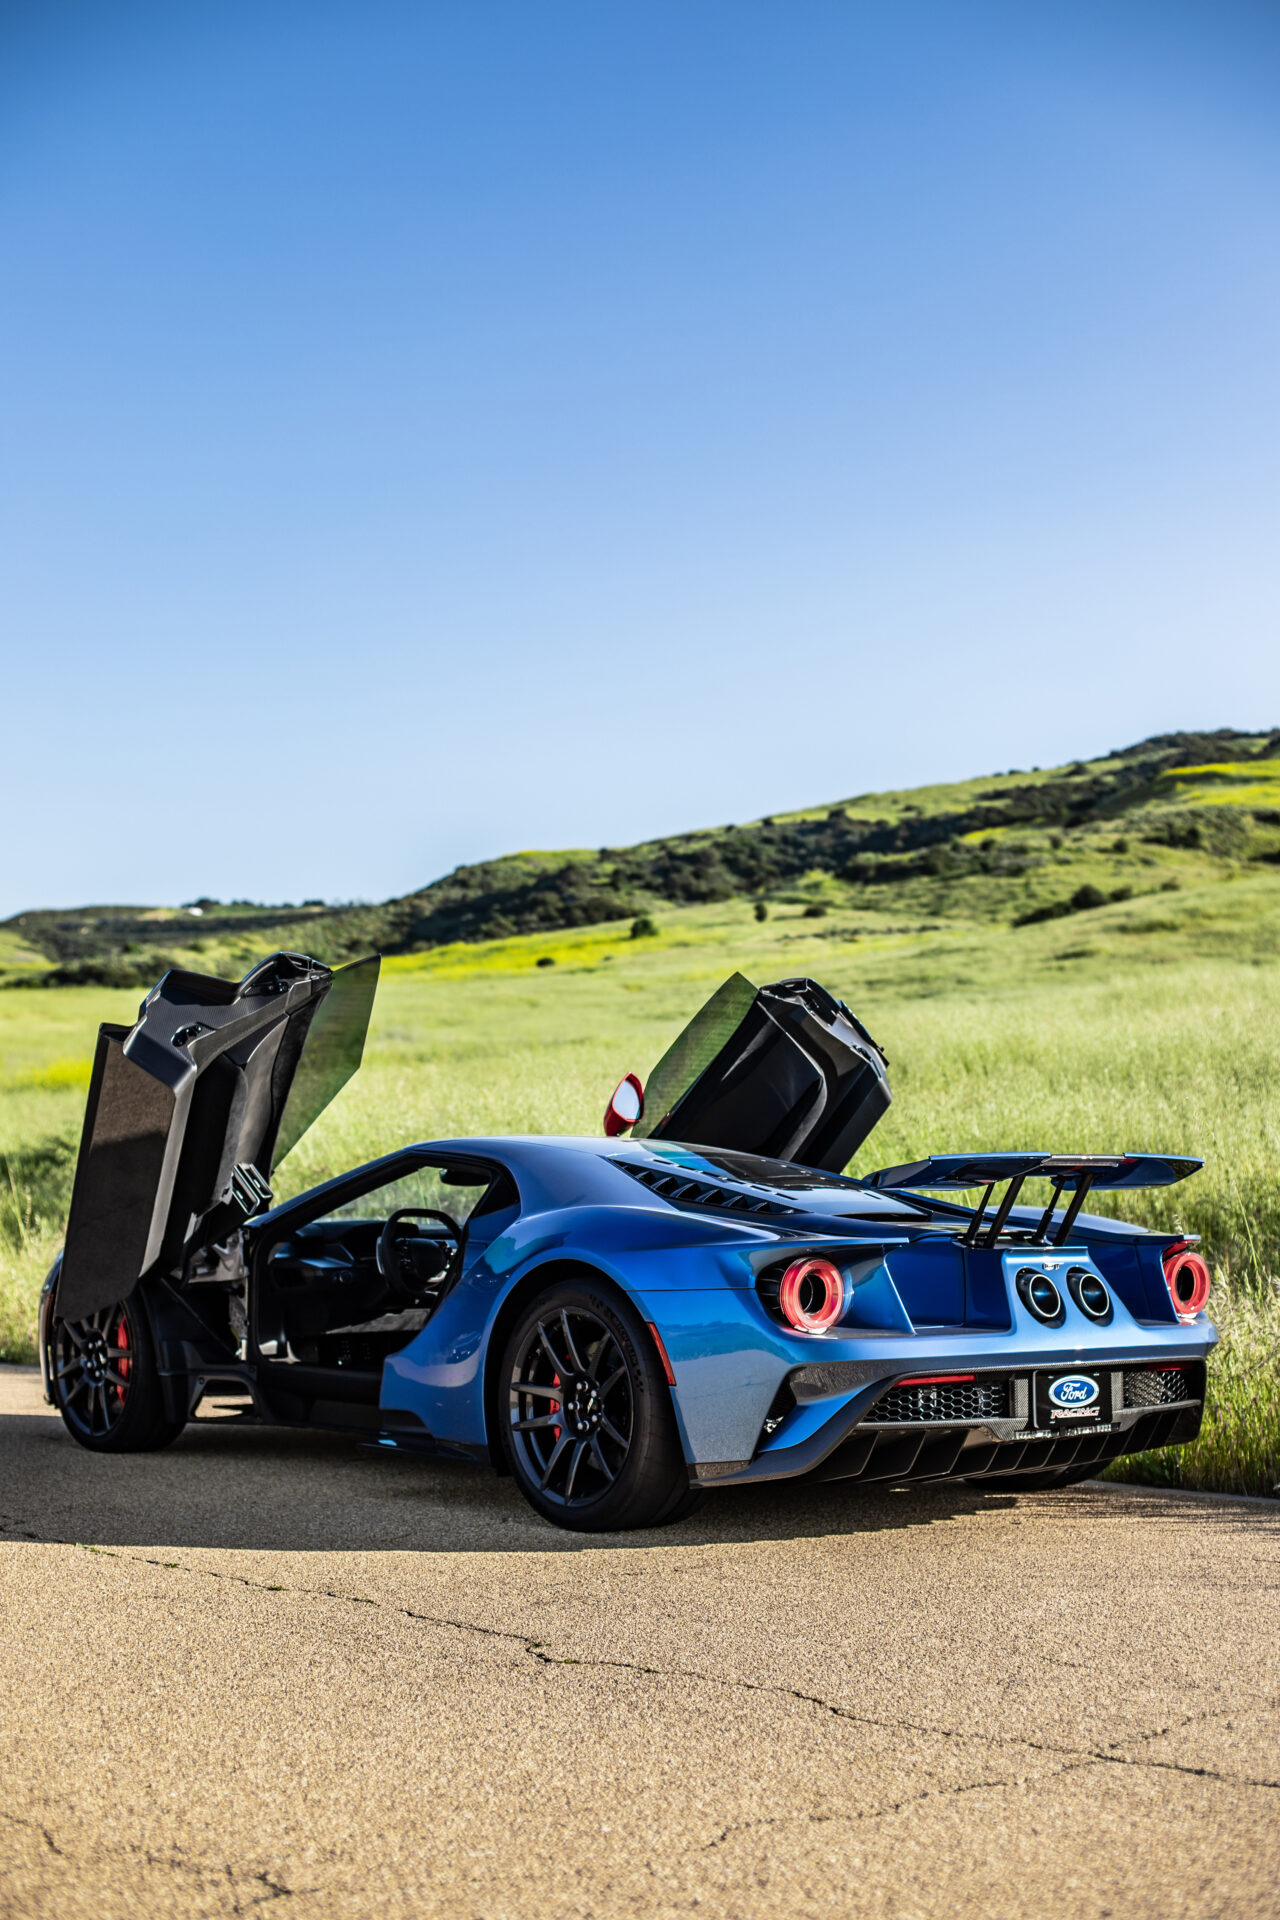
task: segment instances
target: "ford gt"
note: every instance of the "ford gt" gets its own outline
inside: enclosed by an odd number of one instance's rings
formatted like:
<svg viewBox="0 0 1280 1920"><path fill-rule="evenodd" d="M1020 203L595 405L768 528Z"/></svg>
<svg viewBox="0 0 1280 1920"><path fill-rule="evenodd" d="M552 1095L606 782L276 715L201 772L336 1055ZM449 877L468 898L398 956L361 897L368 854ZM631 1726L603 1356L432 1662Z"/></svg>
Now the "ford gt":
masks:
<svg viewBox="0 0 1280 1920"><path fill-rule="evenodd" d="M760 1483L962 1481L1010 1489L1067 1487L1123 1454L1189 1441L1199 1431L1214 1330L1205 1313L1210 1273L1189 1239L1084 1211L1089 1193L1173 1184L1202 1162L1166 1153L950 1152L852 1177L843 1171L890 1104L886 1056L847 1007L807 978L756 988L736 974L712 996L643 1082L629 1073L609 1101L600 1137L494 1137L417 1141L274 1205L272 1172L360 1064L379 964L377 958L332 970L303 954L277 953L235 983L172 969L147 996L132 1027L104 1026L99 1035L65 1241L40 1299L40 1351L46 1394L79 1445L106 1454L172 1443L207 1397L232 1417L347 1432L376 1449L462 1458L506 1472L547 1521L584 1532L660 1525L684 1514L702 1491ZM1044 1205L1021 1199L1027 1181L1049 1183Z"/></svg>

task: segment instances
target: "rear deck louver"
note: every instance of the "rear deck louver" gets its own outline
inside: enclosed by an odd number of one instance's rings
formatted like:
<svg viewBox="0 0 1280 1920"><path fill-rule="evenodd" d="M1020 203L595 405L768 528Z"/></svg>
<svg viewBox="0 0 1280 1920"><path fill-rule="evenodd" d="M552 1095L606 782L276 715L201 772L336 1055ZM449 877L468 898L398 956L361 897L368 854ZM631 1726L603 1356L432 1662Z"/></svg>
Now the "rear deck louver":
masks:
<svg viewBox="0 0 1280 1920"><path fill-rule="evenodd" d="M680 1173L617 1158L613 1164L663 1199L680 1206L702 1206L760 1217L792 1216L800 1210L752 1193L733 1190Z"/></svg>

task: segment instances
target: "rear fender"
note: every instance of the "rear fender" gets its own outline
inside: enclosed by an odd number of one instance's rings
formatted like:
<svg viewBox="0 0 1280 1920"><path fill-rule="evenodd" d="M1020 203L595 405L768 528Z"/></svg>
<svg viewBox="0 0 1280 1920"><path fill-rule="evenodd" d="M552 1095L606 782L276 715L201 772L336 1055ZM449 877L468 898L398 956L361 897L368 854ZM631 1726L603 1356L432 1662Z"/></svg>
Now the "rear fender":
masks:
<svg viewBox="0 0 1280 1920"><path fill-rule="evenodd" d="M777 1238L755 1226L691 1217L665 1208L571 1208L518 1221L485 1249L414 1341L385 1361L380 1401L384 1412L410 1412L422 1420L434 1440L496 1459L493 1382L507 1333L525 1301L540 1288L568 1275L590 1276L612 1284L636 1306L648 1323L655 1317L646 1295L696 1294L703 1302L739 1297L754 1285L750 1258L777 1255ZM678 1389L672 1395L684 1445L690 1444Z"/></svg>
<svg viewBox="0 0 1280 1920"><path fill-rule="evenodd" d="M501 1360L510 1333L526 1304L546 1287L561 1281L577 1280L589 1284L613 1286L643 1312L643 1307L632 1291L598 1265L575 1260L553 1259L538 1263L507 1291L493 1321L486 1344L482 1386L485 1437L489 1460L500 1474L508 1471L500 1438L502 1411ZM692 1459L680 1404L674 1390L669 1389L686 1459ZM655 1348L654 1359L662 1362Z"/></svg>
<svg viewBox="0 0 1280 1920"><path fill-rule="evenodd" d="M659 1333L676 1376L671 1396L688 1460L728 1458L729 1435L750 1431L753 1441L781 1379L806 1353L766 1312L754 1288L757 1268L787 1255L794 1242L775 1231L648 1208L573 1209L525 1220L491 1243L412 1343L383 1364L382 1410L415 1414L435 1439L480 1457L495 1455L496 1370L509 1327L531 1293L567 1274L590 1275L616 1286ZM875 1262L887 1292L892 1285Z"/></svg>

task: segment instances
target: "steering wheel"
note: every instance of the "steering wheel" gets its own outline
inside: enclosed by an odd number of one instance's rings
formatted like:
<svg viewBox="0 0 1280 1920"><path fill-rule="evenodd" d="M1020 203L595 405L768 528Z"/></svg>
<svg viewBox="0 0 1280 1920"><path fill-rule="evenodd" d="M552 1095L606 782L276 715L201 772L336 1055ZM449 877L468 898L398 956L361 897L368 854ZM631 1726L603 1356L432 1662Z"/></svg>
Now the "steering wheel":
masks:
<svg viewBox="0 0 1280 1920"><path fill-rule="evenodd" d="M376 1251L376 1262L379 1273L396 1295L411 1302L416 1302L417 1288L409 1283L403 1261L397 1256L398 1226L407 1219L430 1219L442 1223L455 1241L455 1252L440 1277L443 1283L460 1258L465 1235L464 1230L453 1217L442 1211L429 1208L402 1208L393 1212L386 1221L379 1235Z"/></svg>

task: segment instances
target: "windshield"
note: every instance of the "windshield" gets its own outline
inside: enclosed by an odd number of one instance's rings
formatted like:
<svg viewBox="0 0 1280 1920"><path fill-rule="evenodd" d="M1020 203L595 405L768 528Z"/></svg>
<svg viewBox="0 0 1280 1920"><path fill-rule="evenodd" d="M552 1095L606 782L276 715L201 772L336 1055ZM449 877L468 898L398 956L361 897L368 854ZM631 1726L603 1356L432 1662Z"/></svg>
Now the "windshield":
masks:
<svg viewBox="0 0 1280 1920"><path fill-rule="evenodd" d="M494 1174L475 1168L462 1168L426 1163L330 1209L321 1217L325 1220L359 1220L382 1219L403 1208L420 1208L446 1212L460 1225L465 1224L493 1184Z"/></svg>

